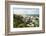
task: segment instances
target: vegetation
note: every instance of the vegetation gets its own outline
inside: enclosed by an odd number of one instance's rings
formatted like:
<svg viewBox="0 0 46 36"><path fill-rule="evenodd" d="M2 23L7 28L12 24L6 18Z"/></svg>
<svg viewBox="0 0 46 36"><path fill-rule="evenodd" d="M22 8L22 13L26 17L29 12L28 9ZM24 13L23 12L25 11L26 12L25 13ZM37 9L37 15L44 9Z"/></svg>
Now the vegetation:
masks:
<svg viewBox="0 0 46 36"><path fill-rule="evenodd" d="M17 15L13 14L13 27L15 28L19 28L30 27L39 27L39 15L33 15L27 16L26 14L26 17L24 17L21 15Z"/></svg>

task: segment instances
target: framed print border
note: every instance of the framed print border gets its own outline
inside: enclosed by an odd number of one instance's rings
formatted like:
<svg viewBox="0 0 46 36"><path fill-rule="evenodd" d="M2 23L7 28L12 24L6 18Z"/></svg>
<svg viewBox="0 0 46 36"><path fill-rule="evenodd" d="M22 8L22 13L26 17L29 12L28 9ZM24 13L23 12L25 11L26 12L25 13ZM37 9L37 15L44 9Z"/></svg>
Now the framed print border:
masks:
<svg viewBox="0 0 46 36"><path fill-rule="evenodd" d="M45 3L38 3L26 2L14 1L6 1L5 4L5 34L6 36L10 35L14 35L27 34L34 34L37 33L35 34L40 33L44 33L45 31ZM35 5L40 6L41 4L42 8L42 21L43 19L42 24L42 30L34 31L23 31L19 32L21 31L17 32L10 32L10 9L9 5L15 5L13 4L17 4L20 5L18 4L24 5L22 4L26 5L24 4L29 5Z"/></svg>

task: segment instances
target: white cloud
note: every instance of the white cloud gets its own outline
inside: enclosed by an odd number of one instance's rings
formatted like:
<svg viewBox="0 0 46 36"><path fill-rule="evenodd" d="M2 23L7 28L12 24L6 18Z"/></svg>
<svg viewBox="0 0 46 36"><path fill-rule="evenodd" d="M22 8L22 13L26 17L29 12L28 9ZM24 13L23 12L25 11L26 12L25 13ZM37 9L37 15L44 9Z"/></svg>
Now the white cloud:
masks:
<svg viewBox="0 0 46 36"><path fill-rule="evenodd" d="M22 9L16 9L12 10L15 12L12 13L17 14L39 14L39 10L37 8L30 10L32 9L24 9L20 8Z"/></svg>

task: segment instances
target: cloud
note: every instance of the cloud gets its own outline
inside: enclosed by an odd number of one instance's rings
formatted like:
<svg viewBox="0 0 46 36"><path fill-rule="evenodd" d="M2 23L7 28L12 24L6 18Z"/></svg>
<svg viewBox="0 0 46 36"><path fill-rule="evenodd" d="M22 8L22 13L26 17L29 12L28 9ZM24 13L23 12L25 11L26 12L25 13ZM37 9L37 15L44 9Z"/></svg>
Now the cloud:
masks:
<svg viewBox="0 0 46 36"><path fill-rule="evenodd" d="M39 8L16 8L14 9L13 10L13 14L39 14Z"/></svg>

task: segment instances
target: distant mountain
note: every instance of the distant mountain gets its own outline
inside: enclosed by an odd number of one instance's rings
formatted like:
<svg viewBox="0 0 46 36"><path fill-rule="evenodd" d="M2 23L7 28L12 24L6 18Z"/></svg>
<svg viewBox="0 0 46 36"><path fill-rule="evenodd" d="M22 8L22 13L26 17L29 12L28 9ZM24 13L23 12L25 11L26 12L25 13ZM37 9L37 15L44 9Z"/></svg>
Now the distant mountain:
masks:
<svg viewBox="0 0 46 36"><path fill-rule="evenodd" d="M20 14L18 15L25 16L39 16L39 14Z"/></svg>
<svg viewBox="0 0 46 36"><path fill-rule="evenodd" d="M38 14L24 14L27 15L40 15Z"/></svg>

